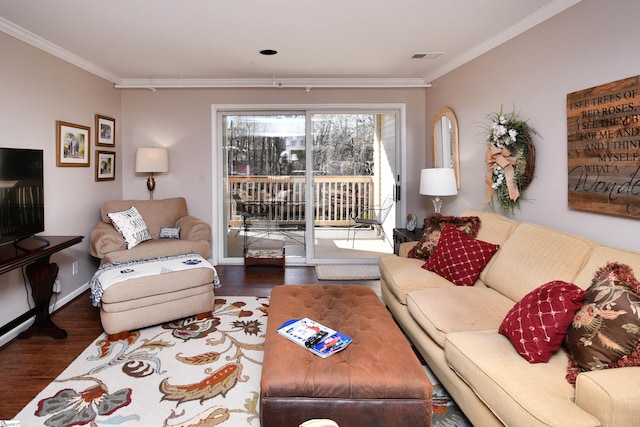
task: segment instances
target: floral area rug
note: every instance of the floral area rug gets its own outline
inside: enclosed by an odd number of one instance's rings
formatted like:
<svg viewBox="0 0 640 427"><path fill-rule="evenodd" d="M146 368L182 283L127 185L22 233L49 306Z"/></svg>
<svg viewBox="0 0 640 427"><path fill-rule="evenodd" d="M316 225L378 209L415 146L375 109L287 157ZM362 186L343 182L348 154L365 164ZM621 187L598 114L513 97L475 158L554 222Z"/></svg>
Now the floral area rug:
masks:
<svg viewBox="0 0 640 427"><path fill-rule="evenodd" d="M212 317L208 318L191 317L136 331L127 340L109 341L103 333L54 381L50 384L14 418L23 426L41 426L64 427L81 425L100 426L148 426L179 427L198 426L259 427L259 388L269 301L268 297L221 297L216 299ZM433 427L466 427L471 425L428 367L424 366L433 385Z"/></svg>
<svg viewBox="0 0 640 427"><path fill-rule="evenodd" d="M153 426L259 426L258 404L260 378L269 299L257 297L225 297L216 299L213 316L209 318L192 317L134 332L128 339L110 342L103 333L67 369L16 416L23 426L63 426L84 425L99 426L130 425Z"/></svg>
<svg viewBox="0 0 640 427"><path fill-rule="evenodd" d="M432 427L473 427L472 423L469 421L461 410L426 364L422 364L433 386L432 400L433 406Z"/></svg>

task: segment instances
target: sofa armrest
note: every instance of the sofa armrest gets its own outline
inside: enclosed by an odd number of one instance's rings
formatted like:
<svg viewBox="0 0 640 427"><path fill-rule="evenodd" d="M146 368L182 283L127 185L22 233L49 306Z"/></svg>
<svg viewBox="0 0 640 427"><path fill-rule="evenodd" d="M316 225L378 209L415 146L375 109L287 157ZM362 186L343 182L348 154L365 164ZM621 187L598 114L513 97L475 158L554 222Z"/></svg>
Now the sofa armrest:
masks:
<svg viewBox="0 0 640 427"><path fill-rule="evenodd" d="M400 257L404 257L406 258L409 251L410 250L418 243L414 241L410 242L403 242L399 247L399 255Z"/></svg>
<svg viewBox="0 0 640 427"><path fill-rule="evenodd" d="M181 227L180 239L194 241L201 240L209 242L211 238L211 228L209 224L193 216L189 215L179 219L176 225Z"/></svg>
<svg viewBox="0 0 640 427"><path fill-rule="evenodd" d="M640 367L619 368L585 372L578 375L576 381L575 404L601 421L603 427L611 426L638 425L640 421L640 379Z"/></svg>
<svg viewBox="0 0 640 427"><path fill-rule="evenodd" d="M117 251L126 249L126 243L118 231L114 228L112 224L108 224L101 222L95 226L90 235L89 247L89 251L92 256L102 259L107 254L114 251Z"/></svg>

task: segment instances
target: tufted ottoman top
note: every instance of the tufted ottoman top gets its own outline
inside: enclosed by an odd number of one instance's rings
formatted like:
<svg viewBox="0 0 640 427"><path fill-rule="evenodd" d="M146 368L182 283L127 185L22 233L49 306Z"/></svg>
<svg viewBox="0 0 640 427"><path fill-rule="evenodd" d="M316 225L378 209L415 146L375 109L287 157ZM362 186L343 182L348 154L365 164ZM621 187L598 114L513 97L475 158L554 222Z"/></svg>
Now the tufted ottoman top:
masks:
<svg viewBox="0 0 640 427"><path fill-rule="evenodd" d="M369 288L358 285L313 285L299 286L285 285L274 288L271 296L261 382L261 418L263 427L297 425L306 419L314 417L334 418L341 426L340 416L345 426L368 425L431 425L431 384L409 344L376 294ZM352 337L353 341L345 350L323 359L277 334L277 328L288 319L307 317ZM301 413L302 421L295 419L297 411ZM403 420L411 424L397 423Z"/></svg>

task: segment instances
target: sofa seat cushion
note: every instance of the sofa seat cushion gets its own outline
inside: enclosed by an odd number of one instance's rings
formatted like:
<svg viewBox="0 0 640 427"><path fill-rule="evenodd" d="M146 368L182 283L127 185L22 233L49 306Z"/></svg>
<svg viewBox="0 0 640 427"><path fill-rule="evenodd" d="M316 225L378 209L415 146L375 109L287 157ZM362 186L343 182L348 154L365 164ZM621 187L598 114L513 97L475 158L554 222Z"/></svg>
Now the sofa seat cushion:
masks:
<svg viewBox="0 0 640 427"><path fill-rule="evenodd" d="M484 287L449 287L447 288L434 288L411 292L407 297L407 308L414 319L436 343L443 347L448 333L469 331L482 332L497 332L502 320L515 303L494 290Z"/></svg>
<svg viewBox="0 0 640 427"><path fill-rule="evenodd" d="M547 363L537 364L530 364L516 352L508 339L502 335L496 333L484 334L469 332L448 334L444 349L445 356L449 365L472 389L505 425L532 426L555 426L572 427L601 426L600 422L573 403L574 389L564 378L566 370L567 358L563 351L556 352Z"/></svg>
<svg viewBox="0 0 640 427"><path fill-rule="evenodd" d="M452 287L452 283L435 273L421 268L425 261L421 259L399 257L395 255L384 255L379 258L379 267L382 281L384 281L388 289L393 293L394 297L404 305L407 303L407 294L413 291L434 287Z"/></svg>

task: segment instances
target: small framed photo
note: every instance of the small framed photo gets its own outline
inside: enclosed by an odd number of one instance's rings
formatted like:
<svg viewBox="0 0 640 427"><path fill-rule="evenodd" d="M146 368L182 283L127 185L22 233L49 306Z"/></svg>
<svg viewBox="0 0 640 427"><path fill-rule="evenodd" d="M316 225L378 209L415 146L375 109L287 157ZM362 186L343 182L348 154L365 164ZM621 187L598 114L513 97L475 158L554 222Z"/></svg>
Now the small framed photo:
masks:
<svg viewBox="0 0 640 427"><path fill-rule="evenodd" d="M414 214L408 214L406 220L406 229L411 232L415 230L417 225L417 216Z"/></svg>
<svg viewBox="0 0 640 427"><path fill-rule="evenodd" d="M69 123L62 121L57 121L56 154L56 164L60 167L88 167L90 162L90 128L85 126Z"/></svg>
<svg viewBox="0 0 640 427"><path fill-rule="evenodd" d="M95 115L96 146L106 146L115 147L115 119L108 117L100 115Z"/></svg>
<svg viewBox="0 0 640 427"><path fill-rule="evenodd" d="M95 181L102 181L115 180L116 154L115 152L106 151L102 151L96 150Z"/></svg>

